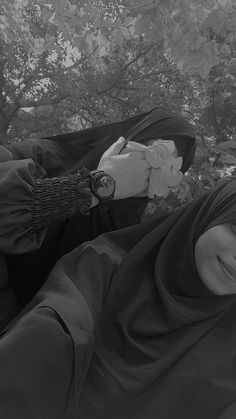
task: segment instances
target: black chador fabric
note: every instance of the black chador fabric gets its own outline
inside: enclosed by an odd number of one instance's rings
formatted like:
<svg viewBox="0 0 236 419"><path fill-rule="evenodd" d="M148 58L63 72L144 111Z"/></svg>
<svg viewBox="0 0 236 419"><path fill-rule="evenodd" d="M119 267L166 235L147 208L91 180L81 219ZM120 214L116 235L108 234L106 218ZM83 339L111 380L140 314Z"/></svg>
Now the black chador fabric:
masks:
<svg viewBox="0 0 236 419"><path fill-rule="evenodd" d="M236 380L235 359L236 337L236 295L216 296L204 286L197 272L194 259L194 248L196 241L201 234L215 225L236 221L236 180L219 186L214 192L205 195L186 207L170 215L154 219L144 223L101 235L94 240L81 245L58 262L40 291L25 309L14 326L10 325L3 349L5 362L0 364L6 395L8 387L14 390L17 382L23 399L30 395L24 419L34 417L33 412L37 412L37 419L71 418L94 419L233 419L236 412ZM25 360L25 366L18 371L16 365L22 359L13 354L13 350ZM73 350L69 350L68 335L72 338ZM57 322L52 320L52 310L57 316ZM0 396L2 393L3 381L0 377ZM42 350L34 352L37 342ZM13 390L10 400L17 398ZM29 377L25 372L31 366ZM43 365L44 374L39 373ZM25 327L24 318L28 318ZM11 418L5 414L3 418Z"/></svg>
<svg viewBox="0 0 236 419"><path fill-rule="evenodd" d="M113 252L119 256L115 260L118 266L108 269L113 274L103 276L103 302L94 314L97 336L93 359L79 401L79 410L81 417L90 418L137 419L176 418L207 419L232 418L236 416L236 399L235 390L236 382L235 359L236 335L236 296L216 296L206 289L198 276L194 259L194 246L198 237L205 231L215 225L230 222L236 223L236 181L221 186L207 197L203 197L185 209L177 212L163 220L105 235L88 244L84 251L84 258L93 252L108 256ZM79 274L80 262L75 251L61 262L61 272L68 273L67 266L76 266ZM98 283L102 279L97 275L94 280ZM73 281L78 279L80 275L72 277ZM85 298L91 304L87 294Z"/></svg>
<svg viewBox="0 0 236 419"><path fill-rule="evenodd" d="M74 173L84 166L90 169L96 169L102 155L121 135L128 140L144 143L149 140L158 138L174 140L179 153L183 158L182 172L186 171L192 162L195 152L195 136L193 128L184 118L170 111L163 109L154 109L149 112L141 114L127 120L102 126L40 140L26 140L21 145L15 144L9 145L8 149L13 152L16 159L27 158L31 157L45 169L49 177L64 175L68 173ZM54 223L49 229L41 249L29 254L7 257L8 268L17 296L23 306L40 287L57 260L83 242L92 239L105 232L119 229L139 222L143 211L148 202L148 198L143 198L133 198L112 201L108 205L108 210L104 211L100 206L93 208L90 216L77 215L73 218L62 223Z"/></svg>
<svg viewBox="0 0 236 419"><path fill-rule="evenodd" d="M41 139L37 141L33 139L27 140L20 144L11 144L6 147L19 159L31 157L45 168L49 177L62 175L73 172L85 166L90 169L96 169L102 155L120 136L124 136L128 141L136 141L145 144L147 140L160 138L168 140L174 140L179 153L184 159L182 169L183 173L187 170L191 163L194 156L196 147L194 130L187 120L174 112L165 109L155 108L148 112L140 114L126 120L74 132Z"/></svg>
<svg viewBox="0 0 236 419"><path fill-rule="evenodd" d="M120 136L124 136L129 141L135 141L145 144L146 141L159 138L168 140L170 139L174 140L179 153L184 159L182 170L184 173L190 165L194 156L196 146L194 141L195 135L193 129L186 119L171 111L157 108L145 113L143 113L126 120L101 126L87 129L82 131L50 137L49 139L58 143L63 148L71 147L75 151L76 146L76 156L69 152L70 161L67 167L63 166L63 171L74 171L84 165L91 169L98 166L99 161L102 155Z"/></svg>

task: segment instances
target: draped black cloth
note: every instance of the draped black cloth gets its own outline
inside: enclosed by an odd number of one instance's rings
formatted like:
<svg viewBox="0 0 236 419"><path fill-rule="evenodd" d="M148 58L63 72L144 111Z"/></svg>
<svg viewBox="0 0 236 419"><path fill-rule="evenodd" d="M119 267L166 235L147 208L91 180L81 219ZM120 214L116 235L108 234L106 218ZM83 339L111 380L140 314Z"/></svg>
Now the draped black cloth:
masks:
<svg viewBox="0 0 236 419"><path fill-rule="evenodd" d="M182 170L184 173L189 167L194 157L196 146L194 129L185 118L169 110L160 108L155 108L148 112L140 114L126 120L90 128L74 132L41 139L39 141L32 139L26 140L22 143L9 144L7 147L14 155L18 159L31 157L46 169L49 177L63 175L67 173L75 172L79 169L85 166L89 169L96 169L102 155L120 136L124 136L128 141L136 141L145 144L147 140L160 138L168 140L174 140L180 155L184 156Z"/></svg>
<svg viewBox="0 0 236 419"><path fill-rule="evenodd" d="M74 152L76 146L76 158L72 151L69 153L70 161L66 166L65 162L62 169L64 171L74 171L80 168L84 165L90 169L96 168L102 155L110 146L114 142L121 136L125 137L129 141L135 141L145 144L148 140L160 138L167 140L174 140L176 146L178 150L179 154L183 156L183 162L182 171L185 172L189 167L194 157L196 145L195 142L195 136L193 128L186 119L175 113L165 109L155 108L150 111L133 117L126 120L67 134L49 137L50 140L55 141L62 147L72 147Z"/></svg>
<svg viewBox="0 0 236 419"><path fill-rule="evenodd" d="M236 181L231 181L223 184L186 207L171 214L119 230L103 234L91 241L84 243L62 258L56 265L41 289L14 322L9 325L0 342L0 409L4 418L70 419L74 418L89 419L233 419L236 414L236 380L235 359L236 337L236 295L216 296L206 288L198 275L194 258L194 247L197 240L204 232L215 225L236 222Z"/></svg>
<svg viewBox="0 0 236 419"><path fill-rule="evenodd" d="M31 158L44 169L49 177L64 175L68 173L74 173L84 166L90 169L96 169L102 155L121 135L128 140L144 143L151 139L161 138L168 140L174 140L179 154L183 156L183 162L182 171L185 172L189 167L194 157L196 145L194 129L184 118L168 110L162 109L154 109L149 112L141 114L126 120L80 131L39 140L27 140L20 144L14 144L8 145L8 149L13 153L15 159ZM100 206L92 209L89 217L80 214L71 219L51 225L40 249L29 253L7 257L7 265L16 295L22 306L29 301L45 280L53 266L60 257L69 252L81 243L92 239L105 232L115 230L139 223L144 209L148 202L148 198L133 198L112 201L108 205L108 210L104 211Z"/></svg>

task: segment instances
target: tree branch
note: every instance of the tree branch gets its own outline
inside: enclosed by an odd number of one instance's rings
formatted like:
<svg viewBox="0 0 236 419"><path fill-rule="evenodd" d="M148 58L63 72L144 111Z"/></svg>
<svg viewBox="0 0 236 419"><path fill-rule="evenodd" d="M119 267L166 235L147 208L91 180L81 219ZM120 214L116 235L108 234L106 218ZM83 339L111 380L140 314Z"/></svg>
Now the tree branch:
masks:
<svg viewBox="0 0 236 419"><path fill-rule="evenodd" d="M8 92L8 94L10 93L17 92L15 91L21 87L19 86L25 85L18 94L15 95L18 100L18 101L22 98L23 94L27 89L32 82L38 74L41 69L43 65L45 65L46 58L48 57L48 51L45 51L40 58L38 63L36 67L32 70L30 74L23 79L25 80L20 81L15 87Z"/></svg>
<svg viewBox="0 0 236 419"><path fill-rule="evenodd" d="M196 119L195 113L194 115L191 111L184 109L183 111L184 113L188 113L194 120L196 122L201 125L205 128L207 128L206 124L205 124L202 122L197 118Z"/></svg>
<svg viewBox="0 0 236 419"><path fill-rule="evenodd" d="M111 99L111 101L114 101L119 102L123 105L127 105L127 103L128 101L117 96L112 96L114 95L110 94L109 95Z"/></svg>
<svg viewBox="0 0 236 419"><path fill-rule="evenodd" d="M61 102L65 99L70 97L72 95L68 93L57 97L52 99L53 98L45 98L38 101L28 101L26 104L22 103L20 105L21 108L35 108L43 106L52 105L56 105Z"/></svg>
<svg viewBox="0 0 236 419"><path fill-rule="evenodd" d="M131 82L144 79L149 77L152 76L156 76L166 74L171 74L171 71L169 70L165 70L161 71L154 71L147 74L143 74L143 75L128 79L126 79L126 82L130 83Z"/></svg>
<svg viewBox="0 0 236 419"><path fill-rule="evenodd" d="M6 98L3 93L4 91L5 84L4 73L4 69L6 61L6 60L4 57L3 50L2 52L2 48L0 45L0 54L1 58L0 63L0 104L1 108L3 107L6 101Z"/></svg>
<svg viewBox="0 0 236 419"><path fill-rule="evenodd" d="M98 45L97 45L90 54L85 56L82 59L82 57L77 61L73 64L72 65L65 68L65 71L69 70L69 71L75 68L76 68L82 64L87 60L91 58L91 56L95 53L98 48Z"/></svg>
<svg viewBox="0 0 236 419"><path fill-rule="evenodd" d="M109 86L103 90L97 91L97 94L104 94L108 92L110 90L116 87L117 87L117 85L124 72L133 64L142 56L146 55L154 46L155 44L153 43L144 51L139 52L136 56L125 65L121 70L119 74L113 83Z"/></svg>
<svg viewBox="0 0 236 419"><path fill-rule="evenodd" d="M216 112L215 95L215 90L213 87L212 94L212 107L213 119L213 123L214 127L217 137L219 136L219 126L217 121Z"/></svg>
<svg viewBox="0 0 236 419"><path fill-rule="evenodd" d="M39 133L44 130L47 129L52 128L56 126L58 126L58 121L55 122L51 124L46 125L46 126L44 125L41 127L36 128L32 130L30 130L24 135L25 137L26 138L31 135L38 132Z"/></svg>

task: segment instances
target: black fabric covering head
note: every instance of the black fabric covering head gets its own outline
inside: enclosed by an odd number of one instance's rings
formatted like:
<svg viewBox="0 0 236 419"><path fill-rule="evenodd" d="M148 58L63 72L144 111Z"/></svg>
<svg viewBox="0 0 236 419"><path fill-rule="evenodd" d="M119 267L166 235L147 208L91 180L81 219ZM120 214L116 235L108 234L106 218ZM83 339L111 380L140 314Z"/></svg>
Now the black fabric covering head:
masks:
<svg viewBox="0 0 236 419"><path fill-rule="evenodd" d="M91 256L91 247L103 261L104 252L110 255L115 250L117 260L122 256L122 261L115 270L106 262L107 272L112 272L110 278L104 277L106 290L100 313L97 306L86 293L86 297L89 307L94 307L94 322L98 325L98 341L93 359L80 401L81 414L92 419L99 418L127 419L186 418L197 419L201 418L218 419L222 413L235 399L236 375L235 366L236 330L236 295L217 296L210 292L201 281L196 269L194 257L194 248L197 238L205 231L215 225L236 221L236 180L220 186L213 192L202 197L187 207L161 219L152 220L147 223L102 235L87 245ZM82 281L93 281L95 288L101 279L94 275L91 280L86 274ZM87 260L85 251L83 263Z"/></svg>
<svg viewBox="0 0 236 419"><path fill-rule="evenodd" d="M58 142L68 148L71 147L75 150L75 144L77 149L76 153L79 157L78 161L69 169L73 171L84 166L93 169L97 167L100 159L105 150L121 136L125 137L128 141L130 140L139 142L145 144L148 140L160 138L168 140L174 140L178 151L179 155L183 156L183 165L181 170L184 172L188 169L194 157L196 145L194 129L185 118L171 111L164 109L156 108L148 112L143 113L123 121L108 124L97 127L90 128L76 132L50 137L48 139Z"/></svg>

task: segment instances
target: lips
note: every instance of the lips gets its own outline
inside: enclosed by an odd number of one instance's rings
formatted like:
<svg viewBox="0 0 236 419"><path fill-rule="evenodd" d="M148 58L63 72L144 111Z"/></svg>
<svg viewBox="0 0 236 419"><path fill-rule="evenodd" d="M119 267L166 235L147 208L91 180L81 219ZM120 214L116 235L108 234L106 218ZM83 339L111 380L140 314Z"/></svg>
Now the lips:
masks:
<svg viewBox="0 0 236 419"><path fill-rule="evenodd" d="M221 264L230 275L234 279L236 280L236 271L230 266L221 259L218 256L218 259Z"/></svg>

